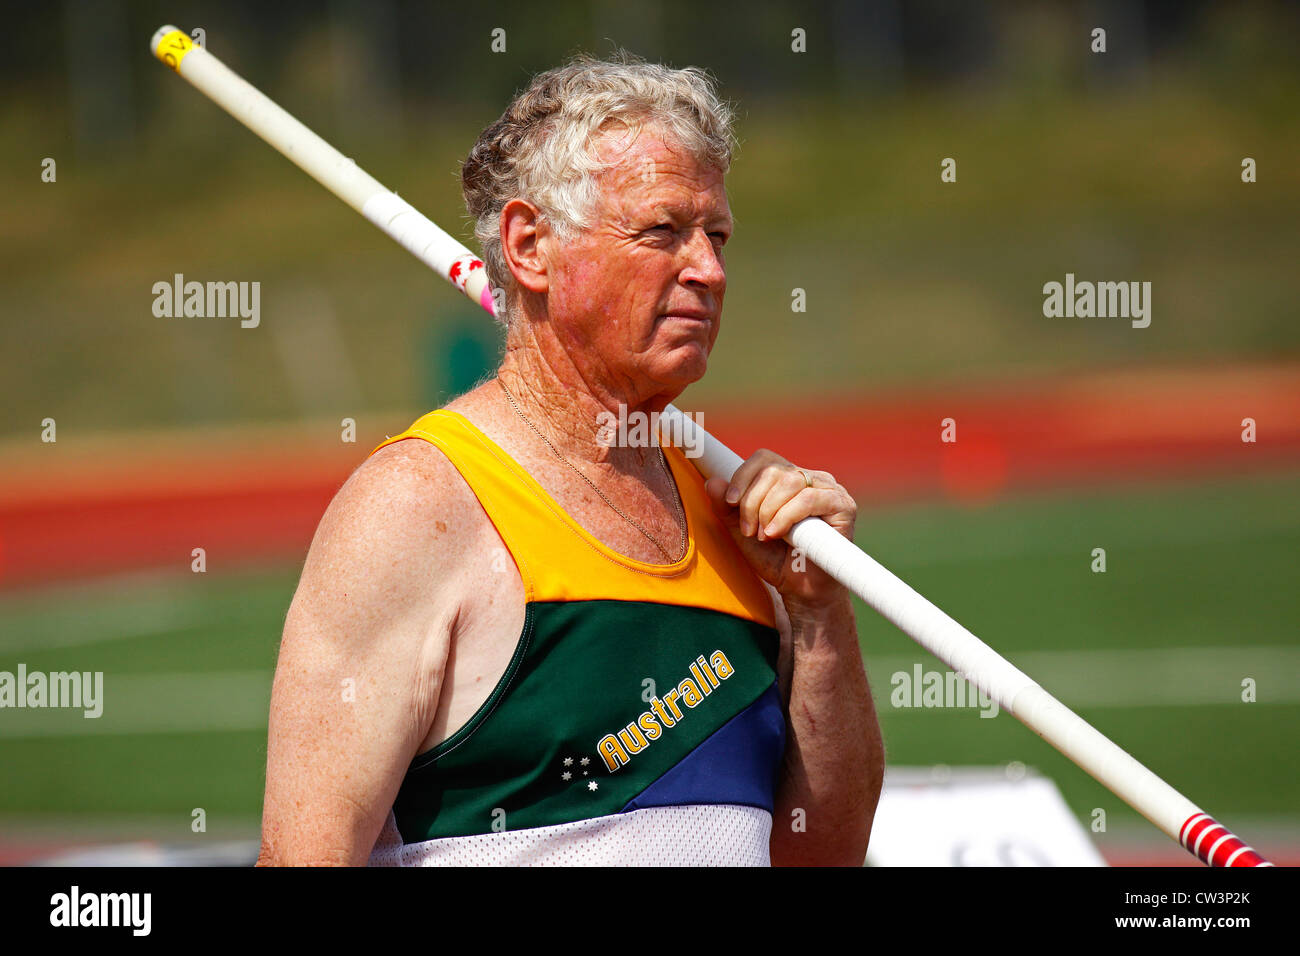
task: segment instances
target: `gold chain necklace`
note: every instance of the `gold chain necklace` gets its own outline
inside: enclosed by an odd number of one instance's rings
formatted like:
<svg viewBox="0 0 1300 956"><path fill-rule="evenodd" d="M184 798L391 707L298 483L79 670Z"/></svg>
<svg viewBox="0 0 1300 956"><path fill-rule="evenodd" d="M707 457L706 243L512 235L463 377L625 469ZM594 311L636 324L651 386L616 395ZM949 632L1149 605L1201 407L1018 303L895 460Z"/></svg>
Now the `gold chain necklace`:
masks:
<svg viewBox="0 0 1300 956"><path fill-rule="evenodd" d="M666 457L660 447L659 461L664 474L673 493L681 534L678 557L674 558L661 543L638 522L615 505L586 475L564 456L529 419L522 411L502 379L498 377L497 381L504 392L511 406L524 423L538 436L554 455L567 465L586 482L607 505L641 533L657 547L671 565L685 556L687 548L687 537L686 522L683 505L676 485L667 466Z"/></svg>

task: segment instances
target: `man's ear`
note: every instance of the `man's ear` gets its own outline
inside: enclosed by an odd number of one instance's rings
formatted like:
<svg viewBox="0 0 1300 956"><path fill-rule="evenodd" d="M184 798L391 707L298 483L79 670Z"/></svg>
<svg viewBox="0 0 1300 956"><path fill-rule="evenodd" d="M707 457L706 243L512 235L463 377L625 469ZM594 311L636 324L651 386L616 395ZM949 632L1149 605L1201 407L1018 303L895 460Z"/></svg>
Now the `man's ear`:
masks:
<svg viewBox="0 0 1300 956"><path fill-rule="evenodd" d="M551 234L549 226L541 217L539 210L528 201L513 198L502 209L500 223L503 255L512 274L522 288L533 293L547 293L549 286L549 267L543 243Z"/></svg>

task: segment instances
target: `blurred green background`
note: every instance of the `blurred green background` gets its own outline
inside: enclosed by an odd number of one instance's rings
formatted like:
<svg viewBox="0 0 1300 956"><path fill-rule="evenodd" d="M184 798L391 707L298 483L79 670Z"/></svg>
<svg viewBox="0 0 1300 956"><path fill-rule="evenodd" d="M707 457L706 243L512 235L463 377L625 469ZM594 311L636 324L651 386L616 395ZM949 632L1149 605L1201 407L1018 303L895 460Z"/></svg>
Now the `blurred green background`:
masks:
<svg viewBox="0 0 1300 956"><path fill-rule="evenodd" d="M462 306L421 265L148 54L147 39L163 21L205 28L210 50L445 228L471 241L459 192L458 162L527 76L580 49L606 53L615 41L644 56L709 67L739 109L741 149L727 183L738 227L728 254L728 306L710 374L687 394L699 406L721 396L803 394L809 389L988 379L1112 365L1260 359L1300 349L1293 276L1300 253L1295 4L899 4L892 28L846 2L809 11L795 4L749 8L667 2L635 11L614 3L549 4L543 19L525 2L449 10L426 4L211 5L183 3L69 4L19 12L4 61L0 348L7 358L0 435L23 437L46 415L83 429L419 411L446 389L448 372L423 346ZM1071 271L1080 278L1145 279L1157 290L1151 327L1136 335L1123 322L1044 320L1041 287ZM151 285L179 272L191 279L261 281L264 328L236 330L230 321L155 318ZM319 322L338 375L315 386L295 381L282 330ZM1088 29L1107 21L1109 52L1089 53ZM957 184L938 182L943 157L957 159ZM507 29L507 53L489 53L491 29ZM808 53L791 53L790 30L808 30ZM1240 161L1255 158L1260 182L1241 183ZM41 183L41 159L57 159L58 182ZM791 314L793 287L807 290L808 313Z"/></svg>
<svg viewBox="0 0 1300 956"><path fill-rule="evenodd" d="M446 229L471 242L457 180L460 159L531 75L575 52L625 48L654 60L707 67L739 109L740 148L727 184L738 231L728 249L728 304L709 375L682 400L689 409L748 400L1059 379L1090 372L1279 363L1299 359L1300 142L1296 4L1263 2L748 4L572 2L454 5L343 1L321 4L69 2L11 9L0 45L0 356L0 464L32 456L45 417L59 421L60 450L86 437L122 434L114 454L129 462L141 430L195 434L209 426L313 428L354 417L363 451L465 386L465 369L492 364L495 329L410 256L151 57L147 40L162 23L204 29L209 50ZM1214 480L1191 466L1183 479L1030 494L980 508L929 500L869 510L859 527L862 546L1005 654L1150 649L1135 671L1110 658L1119 687L1212 682L1213 659L1180 671L1180 648L1226 648L1225 680L1264 667L1258 706L1217 706L1204 686L1198 702L1108 703L1063 668L1035 677L1244 836L1253 823L1283 847L1300 847L1296 556L1300 551L1300 469ZM265 755L265 712L278 635L301 561L282 558L258 569L194 576L187 568L0 592L0 668L104 670L120 701L91 731L69 715L0 713L0 841L32 846L142 834L167 842L256 835ZM895 663L929 658L865 609L859 623L892 762L906 765L1029 763L1055 778L1081 821L1097 806L1139 835L1154 831L1010 717L889 708L887 675ZM1043 317L1043 282L1082 278L1152 282L1152 325ZM260 281L262 322L154 317L152 285L178 273L191 280ZM1106 536L1117 541L1108 575L1090 575L1079 557ZM191 808L208 810L207 837L190 833ZM1088 51L1092 27L1108 28L1106 54ZM942 158L957 159L957 183L939 183ZM1241 182L1242 158L1258 162L1258 183ZM791 313L793 288L807 290L807 313ZM791 52L792 29L806 30L807 53ZM506 52L490 52L492 29L506 30ZM57 161L57 181L41 182L44 158Z"/></svg>

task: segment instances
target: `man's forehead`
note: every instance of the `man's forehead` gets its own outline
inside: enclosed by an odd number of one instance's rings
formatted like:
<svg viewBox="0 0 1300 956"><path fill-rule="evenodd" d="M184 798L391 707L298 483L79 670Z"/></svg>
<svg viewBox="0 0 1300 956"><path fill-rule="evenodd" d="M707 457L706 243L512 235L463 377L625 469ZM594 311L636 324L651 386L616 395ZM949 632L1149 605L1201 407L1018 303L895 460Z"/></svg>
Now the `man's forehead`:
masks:
<svg viewBox="0 0 1300 956"><path fill-rule="evenodd" d="M723 175L717 167L700 163L691 153L665 137L655 127L644 127L637 133L620 130L606 134L597 148L599 157L612 165L599 173L598 179L612 205L627 211L668 211L688 215L696 215L706 212L722 215L727 213Z"/></svg>
<svg viewBox="0 0 1300 956"><path fill-rule="evenodd" d="M621 166L645 156L650 155L658 159L683 163L693 162L693 158L661 124L652 120L637 121L613 121L595 133L594 151L601 160Z"/></svg>
<svg viewBox="0 0 1300 956"><path fill-rule="evenodd" d="M730 220L730 213L725 194L721 189L700 191L691 190L685 187L674 188L670 185L664 185L657 189L650 189L649 194L621 193L617 208L631 215L645 215L655 218L667 217L681 219L705 218L712 221Z"/></svg>

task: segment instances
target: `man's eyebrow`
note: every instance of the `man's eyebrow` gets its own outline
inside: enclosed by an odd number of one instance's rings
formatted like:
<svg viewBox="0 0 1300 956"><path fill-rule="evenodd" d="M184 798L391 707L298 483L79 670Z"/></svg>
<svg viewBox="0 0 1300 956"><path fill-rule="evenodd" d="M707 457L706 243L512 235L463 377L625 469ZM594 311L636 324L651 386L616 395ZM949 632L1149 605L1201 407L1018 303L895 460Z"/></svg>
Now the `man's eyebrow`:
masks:
<svg viewBox="0 0 1300 956"><path fill-rule="evenodd" d="M667 217L679 221L693 218L694 207L678 201L670 201L655 204L647 210L643 210L637 213L636 217L658 218ZM703 221L709 226L724 225L730 228L734 227L734 217L726 212L719 211L711 213Z"/></svg>

